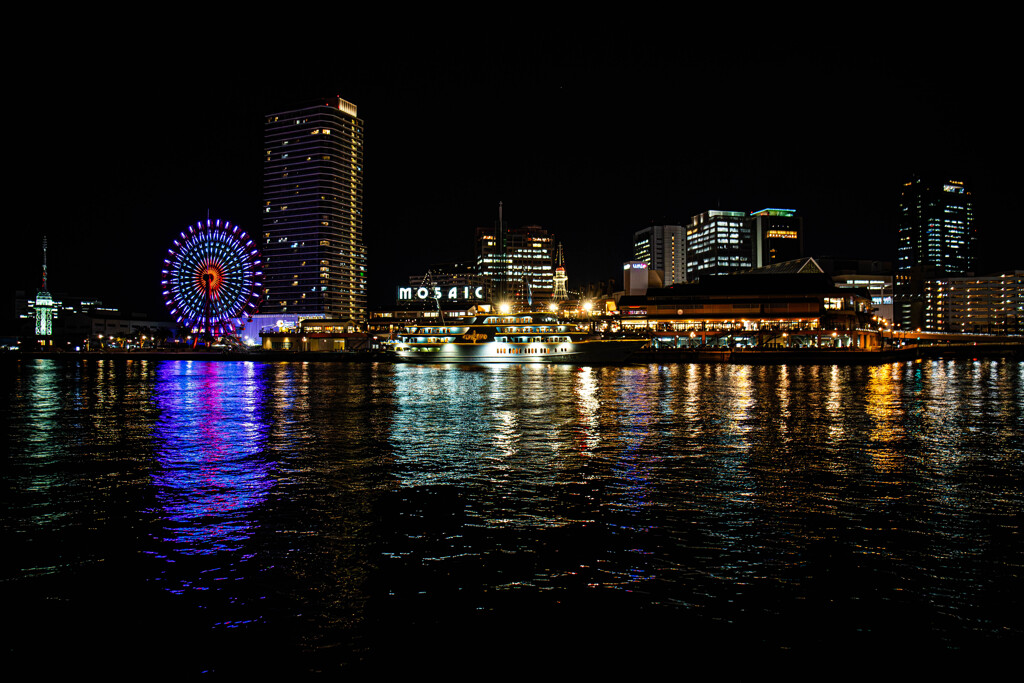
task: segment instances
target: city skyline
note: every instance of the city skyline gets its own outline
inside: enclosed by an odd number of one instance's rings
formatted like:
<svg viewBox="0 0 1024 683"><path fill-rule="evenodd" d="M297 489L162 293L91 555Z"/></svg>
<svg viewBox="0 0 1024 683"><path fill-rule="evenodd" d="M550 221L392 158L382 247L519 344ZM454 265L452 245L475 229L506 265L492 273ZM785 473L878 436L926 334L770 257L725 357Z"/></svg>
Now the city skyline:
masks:
<svg viewBox="0 0 1024 683"><path fill-rule="evenodd" d="M110 69L100 84L84 78L99 59L87 57L68 77L62 101L90 103L75 110L76 126L104 143L67 157L63 173L75 180L42 204L46 182L31 190L32 205L45 205L11 241L4 260L4 285L10 291L38 287L38 239L50 233L50 290L89 293L131 309L160 310L156 265L166 240L205 215L223 216L252 233L260 232L262 116L316 96L339 96L357 104L366 124L365 229L370 307L392 299L394 287L431 263L470 259L474 229L493 223L500 200L509 226L539 225L563 242L571 286L608 279L632 256L632 233L646 225L687 223L690 217L712 208L752 211L768 206L789 206L805 218L805 253L895 260L898 191L911 173L945 168L974 187L980 272L1020 266L1020 234L1001 235L1011 216L1015 177L1002 172L1014 150L1005 144L1010 124L1007 94L972 63L953 63L942 73L897 71L883 54L868 61L829 54L823 61L786 53L764 60L740 53L722 59L684 58L668 47L629 41L630 50L548 42L538 35L517 51L468 59L473 47L439 49L418 60L407 59L415 45L395 56L371 45L343 67L315 62L313 69L232 58L219 52L185 63L160 62L156 48L144 53L154 59L163 90L157 95L121 68ZM742 101L770 88L799 94L799 106L749 114ZM28 155L30 177L45 179L52 171L54 154ZM40 128L60 131L65 113L58 106L41 113ZM968 98L941 98L949 79L974 84ZM128 126L114 113L144 106L147 126Z"/></svg>

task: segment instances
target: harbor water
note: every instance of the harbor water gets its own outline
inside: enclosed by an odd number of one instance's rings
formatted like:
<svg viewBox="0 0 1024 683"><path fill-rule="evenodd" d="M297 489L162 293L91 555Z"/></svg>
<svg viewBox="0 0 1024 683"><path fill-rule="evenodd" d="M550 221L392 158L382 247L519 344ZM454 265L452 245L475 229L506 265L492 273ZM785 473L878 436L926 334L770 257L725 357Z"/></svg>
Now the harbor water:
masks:
<svg viewBox="0 0 1024 683"><path fill-rule="evenodd" d="M871 656L882 652L947 659L1008 656L1023 646L1024 362L978 358L851 366L825 365L642 364L608 367L501 365L475 366L126 360L12 360L0 366L0 437L3 442L0 593L5 615L5 671L292 675L529 666L642 668L669 661L730 663L739 656L774 660Z"/></svg>

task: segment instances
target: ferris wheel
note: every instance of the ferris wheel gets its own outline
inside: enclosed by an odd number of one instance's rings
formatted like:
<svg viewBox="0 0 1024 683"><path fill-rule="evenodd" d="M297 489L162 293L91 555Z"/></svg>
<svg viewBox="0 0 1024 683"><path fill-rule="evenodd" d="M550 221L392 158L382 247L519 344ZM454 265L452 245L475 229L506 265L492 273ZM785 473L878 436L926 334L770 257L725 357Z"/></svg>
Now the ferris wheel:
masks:
<svg viewBox="0 0 1024 683"><path fill-rule="evenodd" d="M243 318L256 312L263 280L261 257L253 240L239 227L218 219L207 219L185 229L168 250L165 258L161 281L165 303L173 319L191 331L208 336L217 336L234 332Z"/></svg>

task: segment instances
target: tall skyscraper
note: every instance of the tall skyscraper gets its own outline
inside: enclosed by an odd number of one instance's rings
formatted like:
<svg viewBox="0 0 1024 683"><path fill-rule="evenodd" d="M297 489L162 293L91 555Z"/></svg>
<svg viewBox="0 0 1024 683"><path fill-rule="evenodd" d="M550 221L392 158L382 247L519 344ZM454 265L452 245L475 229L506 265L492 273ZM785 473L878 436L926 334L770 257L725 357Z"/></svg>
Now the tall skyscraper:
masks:
<svg viewBox="0 0 1024 683"><path fill-rule="evenodd" d="M793 209L767 208L759 211L752 212L748 218L752 247L752 267L758 268L781 262L799 259L803 256L803 220Z"/></svg>
<svg viewBox="0 0 1024 683"><path fill-rule="evenodd" d="M366 250L363 233L363 125L355 105L338 97L301 108L268 115L265 120L263 238L265 296L261 312L303 315L319 315L362 322L366 320Z"/></svg>
<svg viewBox="0 0 1024 683"><path fill-rule="evenodd" d="M646 262L649 269L662 271L664 286L685 282L685 254L686 232L683 226L676 225L649 226L634 233L634 260Z"/></svg>
<svg viewBox="0 0 1024 683"><path fill-rule="evenodd" d="M930 292L937 291L926 286L927 281L946 277L971 274L974 267L975 234L971 195L962 181L940 177L922 177L918 176L903 185L898 220L898 245L895 286L895 322L905 329L925 328L937 317L933 314L937 304Z"/></svg>
<svg viewBox="0 0 1024 683"><path fill-rule="evenodd" d="M752 245L749 225L745 220L746 212L710 210L693 217L686 236L686 281L693 281L708 275L721 275L751 268Z"/></svg>

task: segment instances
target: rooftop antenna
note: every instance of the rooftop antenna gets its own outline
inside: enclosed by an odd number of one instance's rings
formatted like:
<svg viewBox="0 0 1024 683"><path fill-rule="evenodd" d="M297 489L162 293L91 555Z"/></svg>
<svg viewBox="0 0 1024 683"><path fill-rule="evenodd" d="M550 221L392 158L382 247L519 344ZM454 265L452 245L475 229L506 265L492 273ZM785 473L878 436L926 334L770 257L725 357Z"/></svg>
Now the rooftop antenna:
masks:
<svg viewBox="0 0 1024 683"><path fill-rule="evenodd" d="M506 288L505 284L508 274L508 270L506 262L506 249L504 233L503 212L503 202L499 201L498 208L498 232L501 262L501 275L499 283L499 300L505 300Z"/></svg>
<svg viewBox="0 0 1024 683"><path fill-rule="evenodd" d="M424 286L428 286L434 288L438 287L434 283L432 269L428 269L422 281ZM441 325L445 325L444 313L440 305L440 296L433 296Z"/></svg>
<svg viewBox="0 0 1024 683"><path fill-rule="evenodd" d="M43 254L42 275L42 291L47 291L47 237L44 235L42 239Z"/></svg>
<svg viewBox="0 0 1024 683"><path fill-rule="evenodd" d="M53 334L54 303L51 295L47 290L47 241L44 235L43 245L42 288L37 294L34 303L35 332L37 336L49 336ZM52 344L52 341L44 342L40 340L43 345Z"/></svg>

